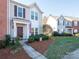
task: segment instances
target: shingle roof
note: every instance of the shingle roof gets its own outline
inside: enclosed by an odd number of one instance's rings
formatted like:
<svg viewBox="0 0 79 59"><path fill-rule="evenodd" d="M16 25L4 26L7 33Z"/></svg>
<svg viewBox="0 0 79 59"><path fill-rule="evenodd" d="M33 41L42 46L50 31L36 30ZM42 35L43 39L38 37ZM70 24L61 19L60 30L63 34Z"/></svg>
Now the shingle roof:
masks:
<svg viewBox="0 0 79 59"><path fill-rule="evenodd" d="M73 17L65 16L64 18L69 21L79 21L79 18L77 17Z"/></svg>

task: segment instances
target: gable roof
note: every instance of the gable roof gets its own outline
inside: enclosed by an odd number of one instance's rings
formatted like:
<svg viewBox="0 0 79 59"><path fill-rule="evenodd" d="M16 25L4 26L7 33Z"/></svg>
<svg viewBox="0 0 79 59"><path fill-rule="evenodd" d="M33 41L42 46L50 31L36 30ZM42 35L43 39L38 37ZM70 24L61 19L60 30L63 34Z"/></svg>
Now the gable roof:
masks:
<svg viewBox="0 0 79 59"><path fill-rule="evenodd" d="M42 13L43 13L40 9L36 3L33 3L27 6L31 7L29 8L35 7Z"/></svg>
<svg viewBox="0 0 79 59"><path fill-rule="evenodd" d="M60 17L63 17L66 21L71 21L69 22L75 21L79 21L79 18L78 17L74 17L66 16L61 16L59 17L60 16L54 16L50 15L50 16L46 17L43 18L43 22L45 25L49 17L51 16L52 18L56 20L58 20Z"/></svg>
<svg viewBox="0 0 79 59"><path fill-rule="evenodd" d="M73 17L65 16L64 18L68 21L79 21L79 18L77 17Z"/></svg>
<svg viewBox="0 0 79 59"><path fill-rule="evenodd" d="M25 7L29 8L30 7L26 5L13 0L10 0L11 3L17 4L22 6Z"/></svg>
<svg viewBox="0 0 79 59"><path fill-rule="evenodd" d="M30 8L35 7L42 13L43 13L40 9L36 3L33 3L29 5L23 4L13 0L11 0L9 1L15 4L21 5L21 6Z"/></svg>

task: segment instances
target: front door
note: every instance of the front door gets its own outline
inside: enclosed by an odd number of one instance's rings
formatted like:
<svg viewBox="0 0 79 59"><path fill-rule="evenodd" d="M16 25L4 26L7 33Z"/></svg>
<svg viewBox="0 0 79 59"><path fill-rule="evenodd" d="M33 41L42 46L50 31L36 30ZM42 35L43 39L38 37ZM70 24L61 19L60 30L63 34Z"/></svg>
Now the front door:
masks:
<svg viewBox="0 0 79 59"><path fill-rule="evenodd" d="M17 27L17 37L23 38L23 27Z"/></svg>

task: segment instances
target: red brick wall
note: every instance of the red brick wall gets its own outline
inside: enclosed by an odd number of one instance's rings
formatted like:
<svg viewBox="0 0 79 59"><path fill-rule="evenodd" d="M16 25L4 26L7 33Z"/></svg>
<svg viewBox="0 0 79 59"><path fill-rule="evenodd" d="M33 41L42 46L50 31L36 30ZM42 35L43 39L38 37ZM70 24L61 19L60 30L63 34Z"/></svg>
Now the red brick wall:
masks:
<svg viewBox="0 0 79 59"><path fill-rule="evenodd" d="M7 32L7 0L0 0L0 40Z"/></svg>

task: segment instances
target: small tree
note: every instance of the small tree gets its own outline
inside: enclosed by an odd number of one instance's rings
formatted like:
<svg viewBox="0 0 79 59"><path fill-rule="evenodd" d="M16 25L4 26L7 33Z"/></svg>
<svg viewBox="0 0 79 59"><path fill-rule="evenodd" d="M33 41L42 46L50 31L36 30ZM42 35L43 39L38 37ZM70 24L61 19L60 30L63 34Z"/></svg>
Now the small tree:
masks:
<svg viewBox="0 0 79 59"><path fill-rule="evenodd" d="M53 31L50 25L43 25L43 34L44 34L50 37L52 36Z"/></svg>

